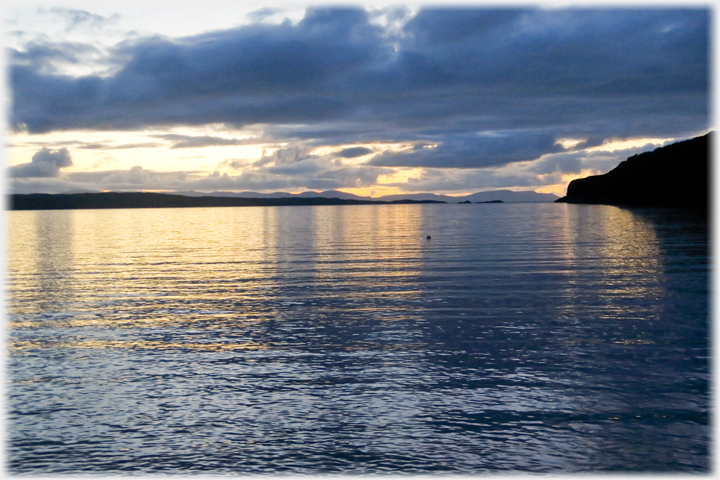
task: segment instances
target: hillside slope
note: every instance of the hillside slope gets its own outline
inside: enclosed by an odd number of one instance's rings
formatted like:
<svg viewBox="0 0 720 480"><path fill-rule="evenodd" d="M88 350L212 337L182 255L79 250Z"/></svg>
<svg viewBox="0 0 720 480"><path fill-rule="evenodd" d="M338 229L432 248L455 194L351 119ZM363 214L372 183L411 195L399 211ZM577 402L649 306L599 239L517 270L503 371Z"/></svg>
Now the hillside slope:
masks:
<svg viewBox="0 0 720 480"><path fill-rule="evenodd" d="M708 208L710 174L709 170L710 158L710 145L715 133L711 132L706 135L659 148L653 151L635 155L620 163L616 168L605 174L574 180L568 185L567 194L556 202L620 205L630 206L697 207Z"/></svg>

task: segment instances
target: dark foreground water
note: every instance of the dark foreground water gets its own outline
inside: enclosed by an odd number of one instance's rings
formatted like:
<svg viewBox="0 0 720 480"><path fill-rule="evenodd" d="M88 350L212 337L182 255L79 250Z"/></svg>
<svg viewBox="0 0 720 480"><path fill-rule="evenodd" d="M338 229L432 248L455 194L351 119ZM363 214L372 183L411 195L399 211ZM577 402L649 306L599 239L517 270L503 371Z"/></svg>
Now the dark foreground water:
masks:
<svg viewBox="0 0 720 480"><path fill-rule="evenodd" d="M708 263L707 227L702 218L681 210L626 210L614 207L553 204L479 204L224 208L8 212L8 254L7 471L14 474L296 473L449 473L706 472L710 470Z"/></svg>

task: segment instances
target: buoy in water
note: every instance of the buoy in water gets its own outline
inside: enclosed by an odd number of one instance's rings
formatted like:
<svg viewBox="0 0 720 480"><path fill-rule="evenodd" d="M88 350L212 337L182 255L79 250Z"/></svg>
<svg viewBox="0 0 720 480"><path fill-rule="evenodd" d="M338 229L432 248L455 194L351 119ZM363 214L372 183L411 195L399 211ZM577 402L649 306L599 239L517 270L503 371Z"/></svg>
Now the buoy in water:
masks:
<svg viewBox="0 0 720 480"><path fill-rule="evenodd" d="M431 236L429 235L427 235L426 239L429 240L431 239Z"/></svg>

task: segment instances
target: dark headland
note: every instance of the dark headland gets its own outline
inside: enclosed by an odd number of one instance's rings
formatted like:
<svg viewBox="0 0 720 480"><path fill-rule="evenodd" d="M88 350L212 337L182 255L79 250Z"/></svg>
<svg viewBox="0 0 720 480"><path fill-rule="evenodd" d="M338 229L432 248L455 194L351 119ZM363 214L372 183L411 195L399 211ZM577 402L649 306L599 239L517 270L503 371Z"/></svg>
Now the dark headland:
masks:
<svg viewBox="0 0 720 480"><path fill-rule="evenodd" d="M715 136L713 131L706 135L666 146L630 157L608 173L574 180L568 185L567 194L556 202L579 204L600 204L639 207L693 207L709 209L709 183L710 145Z"/></svg>

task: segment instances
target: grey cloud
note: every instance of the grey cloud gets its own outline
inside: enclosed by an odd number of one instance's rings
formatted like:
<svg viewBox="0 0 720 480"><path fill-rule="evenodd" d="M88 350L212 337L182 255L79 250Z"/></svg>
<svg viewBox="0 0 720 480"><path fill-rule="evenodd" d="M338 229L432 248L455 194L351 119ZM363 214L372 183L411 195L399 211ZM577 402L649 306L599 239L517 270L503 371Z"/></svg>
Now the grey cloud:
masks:
<svg viewBox="0 0 720 480"><path fill-rule="evenodd" d="M321 188L320 184L315 182L322 181L324 186L322 188L357 187L355 188L370 187L376 184L379 176L395 173L394 169L387 168L369 167L362 166L360 167L348 167L331 170L325 170L314 177L313 182L308 182L308 188L314 189Z"/></svg>
<svg viewBox="0 0 720 480"><path fill-rule="evenodd" d="M247 162L237 159L229 159L222 162L217 166L221 167L226 166L235 169L239 169L245 166Z"/></svg>
<svg viewBox="0 0 720 480"><path fill-rule="evenodd" d="M483 189L511 187L536 187L546 184L555 183L549 179L544 182L539 180L536 175L528 173L513 173L479 169L467 170L456 170L430 169L422 172L418 178L410 178L408 183L402 183L388 184L388 186L395 186L407 192L459 192L478 191Z"/></svg>
<svg viewBox="0 0 720 480"><path fill-rule="evenodd" d="M140 166L135 166L127 170L112 170L69 172L64 176L67 180L100 188L100 185L117 180L124 182L134 181L136 183L143 181L154 180L164 182L190 177L194 178L204 173L197 171L159 171L147 170Z"/></svg>
<svg viewBox="0 0 720 480"><path fill-rule="evenodd" d="M281 167L259 168L242 172L238 175L232 175L215 171L209 174L197 171L177 172L161 172L145 169L140 166L135 166L128 170L120 170L89 172L71 172L66 175L66 180L76 186L81 185L92 190L136 190L140 189L163 190L260 190L258 191L281 189L289 191L306 189L315 190L323 190L350 187L366 187L374 185L377 181L378 176L391 174L396 172L390 168L361 166L336 168L330 160L311 159ZM222 163L231 165L233 161L229 160Z"/></svg>
<svg viewBox="0 0 720 480"><path fill-rule="evenodd" d="M62 178L12 178L8 180L7 190L7 194L51 193L50 194L62 193L85 192L92 192L101 191L100 189L94 188L84 183L75 182Z"/></svg>
<svg viewBox="0 0 720 480"><path fill-rule="evenodd" d="M366 147L350 147L339 152L334 155L343 158L354 158L372 153L374 151Z"/></svg>
<svg viewBox="0 0 720 480"><path fill-rule="evenodd" d="M125 172L118 172L112 173L103 178L100 183L105 184L114 184L123 183L135 185L145 185L151 178L152 172L146 170L140 166L133 166L131 169Z"/></svg>
<svg viewBox="0 0 720 480"><path fill-rule="evenodd" d="M21 144L9 144L8 147L17 147L22 145L29 146L47 147L49 145L56 147L63 145L71 146L78 149L101 150L145 148L150 148L163 146L163 144L156 142L145 142L125 144L116 144L108 142L100 142L88 143L81 140L66 140L64 141L52 141L30 142L24 142Z"/></svg>
<svg viewBox="0 0 720 480"><path fill-rule="evenodd" d="M71 156L67 148L62 148L58 150L53 150L45 147L33 155L31 162L8 167L8 172L11 177L19 178L24 177L58 177L61 168L72 166L73 164Z"/></svg>
<svg viewBox="0 0 720 480"><path fill-rule="evenodd" d="M391 30L371 22L371 14L361 9L311 8L300 23L257 24L175 40L158 37L126 42L116 50L117 58L128 59L116 73L107 77L89 76L77 78L41 71L39 64L17 57L9 75L14 97L11 126L35 133L79 128L102 129L133 129L154 126L223 123L237 127L264 124L277 141L305 141L317 144L369 143L386 139L439 144L439 148L379 157L374 165L452 166L459 168L474 168L533 158L556 151L553 141L559 138L591 138L594 143L610 137L689 136L708 128L709 8L566 9L424 9L406 23L396 22ZM498 144L472 138L475 132L510 131Z"/></svg>
<svg viewBox="0 0 720 480"><path fill-rule="evenodd" d="M563 173L570 173L579 172L581 169L582 152L576 153L562 153L553 155L549 155L533 163L532 167L532 171L538 174Z"/></svg>
<svg viewBox="0 0 720 480"><path fill-rule="evenodd" d="M526 160L533 160L548 152L558 151L562 148L555 144L554 137L540 133L514 133L491 135L473 135L455 136L444 140L434 148L429 148L421 145L410 151L386 152L370 160L369 164L380 166L471 168L496 166Z"/></svg>
<svg viewBox="0 0 720 480"><path fill-rule="evenodd" d="M82 144L78 146L78 148L85 149L101 149L105 150L124 149L147 148L153 148L163 145L158 142L141 142L139 143L121 144L117 145L113 144L98 143L88 144Z"/></svg>
<svg viewBox="0 0 720 480"><path fill-rule="evenodd" d="M164 134L162 135L154 135L155 138L159 138L175 142L171 148L175 149L184 148L194 148L212 146L224 146L254 144L258 143L257 140L237 139L233 139L211 136L193 136L173 134Z"/></svg>
<svg viewBox="0 0 720 480"><path fill-rule="evenodd" d="M152 148L160 146L160 143L156 142L142 142L138 143L125 144L115 145L111 145L105 148L112 149L123 149L146 148Z"/></svg>
<svg viewBox="0 0 720 480"><path fill-rule="evenodd" d="M434 47L445 44L454 44L470 40L486 39L489 34L494 31L512 29L514 24L525 15L534 13L525 9L489 8L442 8L440 9L430 9L422 11L407 24L405 29L408 34L412 35L414 44Z"/></svg>
<svg viewBox="0 0 720 480"><path fill-rule="evenodd" d="M271 163L275 165L287 165L309 159L313 159L318 157L309 154L311 148L306 146L298 145L296 146L288 147L279 149L268 155L263 154L262 158L253 163L253 166L258 167L262 167Z"/></svg>
<svg viewBox="0 0 720 480"><path fill-rule="evenodd" d="M24 65L29 67L36 71L46 74L57 74L64 66L82 63L90 58L99 56L100 52L95 46L77 42L52 43L46 40L37 39L25 45L23 51L12 49L10 51L13 62L17 65Z"/></svg>
<svg viewBox="0 0 720 480"><path fill-rule="evenodd" d="M307 159L296 162L287 164L282 164L275 166L265 168L264 171L268 173L274 174L291 176L302 175L306 175L311 173L324 171L328 166L327 162L315 159Z"/></svg>
<svg viewBox="0 0 720 480"><path fill-rule="evenodd" d="M193 180L199 178L199 171L176 171L172 172L148 170L138 165L126 170L91 171L85 172L69 172L64 176L67 180L94 190L140 190L144 189L159 190L181 190L188 189L187 185L192 185Z"/></svg>

